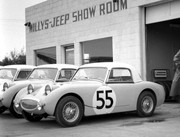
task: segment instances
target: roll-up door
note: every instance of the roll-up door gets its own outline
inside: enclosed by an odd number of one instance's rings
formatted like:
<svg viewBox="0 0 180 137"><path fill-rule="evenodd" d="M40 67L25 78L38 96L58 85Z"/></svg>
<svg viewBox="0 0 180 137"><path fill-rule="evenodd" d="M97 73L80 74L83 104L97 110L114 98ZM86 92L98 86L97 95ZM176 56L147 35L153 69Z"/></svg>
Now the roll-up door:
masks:
<svg viewBox="0 0 180 137"><path fill-rule="evenodd" d="M156 5L150 6L146 8L146 24L149 24L158 22L165 21L173 19L180 18L180 0L173 0L169 2L163 3Z"/></svg>

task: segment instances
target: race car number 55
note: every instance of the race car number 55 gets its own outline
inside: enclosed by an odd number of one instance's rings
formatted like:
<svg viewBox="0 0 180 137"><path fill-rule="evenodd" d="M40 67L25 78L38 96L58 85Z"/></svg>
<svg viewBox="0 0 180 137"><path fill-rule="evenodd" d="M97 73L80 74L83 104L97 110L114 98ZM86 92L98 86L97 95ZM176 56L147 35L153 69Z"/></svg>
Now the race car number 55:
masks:
<svg viewBox="0 0 180 137"><path fill-rule="evenodd" d="M98 88L95 93L93 97L93 104L94 110L96 114L100 114L111 113L113 110L115 106L116 102L116 96L114 91L109 87L104 86L99 88Z"/></svg>
<svg viewBox="0 0 180 137"><path fill-rule="evenodd" d="M102 103L102 105L98 106L95 107L98 109L103 109L104 105L105 107L106 108L111 108L113 104L113 100L112 97L108 97L110 96L108 95L112 93L112 90L105 90L107 91L100 90L102 91L97 91L97 101L101 101ZM104 98L100 97L100 93L101 94L105 94L105 99L104 101ZM111 101L110 102L110 104L108 105L106 104L105 106L105 102L107 100ZM104 92L105 92L106 93L104 93Z"/></svg>

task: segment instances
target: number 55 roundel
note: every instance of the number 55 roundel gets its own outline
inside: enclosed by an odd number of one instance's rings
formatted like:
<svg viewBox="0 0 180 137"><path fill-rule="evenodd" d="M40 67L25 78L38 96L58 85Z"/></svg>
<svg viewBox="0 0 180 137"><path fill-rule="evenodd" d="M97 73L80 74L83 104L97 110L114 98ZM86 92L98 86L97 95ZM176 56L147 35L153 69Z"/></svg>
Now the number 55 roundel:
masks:
<svg viewBox="0 0 180 137"><path fill-rule="evenodd" d="M96 114L102 114L111 113L113 110L116 104L116 97L115 93L111 88L106 86L103 86L99 88L95 91L95 93L93 97L93 107Z"/></svg>

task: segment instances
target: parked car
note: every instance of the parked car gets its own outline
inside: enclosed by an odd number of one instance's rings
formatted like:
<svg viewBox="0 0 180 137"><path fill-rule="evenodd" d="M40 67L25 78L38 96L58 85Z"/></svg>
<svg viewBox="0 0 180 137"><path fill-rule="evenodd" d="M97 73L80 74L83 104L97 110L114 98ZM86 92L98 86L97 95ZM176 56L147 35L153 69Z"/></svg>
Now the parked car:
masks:
<svg viewBox="0 0 180 137"><path fill-rule="evenodd" d="M23 81L10 88L6 91L5 91L3 95L2 101L1 101L3 106L9 109L10 113L15 117L20 118L18 117L22 117L22 113L17 110L16 111L16 107L14 107L14 103L13 101L16 95L20 90L24 88L26 89L28 85L29 90L30 88L29 92L31 92L34 90L39 90L44 84L48 84L52 85L56 83L57 82L61 82L68 81L72 76L77 69L77 66L65 64L50 64L46 65L41 65L36 67L32 72L26 81Z"/></svg>
<svg viewBox="0 0 180 137"><path fill-rule="evenodd" d="M95 63L83 65L78 69L73 77L69 82L65 83L58 87L48 84L43 87L39 90L33 90L30 86L21 93L20 91L15 99L15 105L18 109L22 111L24 117L29 121L37 121L41 120L44 116L54 116L58 124L64 127L69 127L78 125L81 120L83 116L88 116L106 114L121 112L131 111L135 111L141 116L146 116L144 117L152 116L154 111L156 107L160 106L164 102L165 96L165 92L163 87L159 84L142 80L135 68L127 64L119 63L112 63Z"/></svg>
<svg viewBox="0 0 180 137"><path fill-rule="evenodd" d="M34 66L28 65L10 65L2 67L1 66L0 73L0 114L4 112L7 108L2 104L3 96L4 92L5 93L7 89L13 86L17 83L21 82L23 80L27 79L27 78L34 68Z"/></svg>

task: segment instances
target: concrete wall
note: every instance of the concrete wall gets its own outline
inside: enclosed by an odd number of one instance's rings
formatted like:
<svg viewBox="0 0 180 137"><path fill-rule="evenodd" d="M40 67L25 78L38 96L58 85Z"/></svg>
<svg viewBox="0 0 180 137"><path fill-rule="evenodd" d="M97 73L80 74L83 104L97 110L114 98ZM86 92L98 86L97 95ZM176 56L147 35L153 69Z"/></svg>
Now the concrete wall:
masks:
<svg viewBox="0 0 180 137"><path fill-rule="evenodd" d="M144 9L141 7L145 6L163 2L168 0L120 0L119 6L119 10L117 10L117 6L114 10L111 6L113 4L112 0L49 0L43 3L27 8L26 11L26 22L31 22L34 26L30 33L28 26L26 29L26 40L27 60L27 64L35 64L34 50L56 46L56 53L57 63L64 63L63 50L63 46L70 45L68 44L74 45L75 51L75 65L82 65L82 58L81 42L109 37L112 37L113 53L113 60L116 61L125 62L134 65L138 70L141 74L145 75L145 56L144 25L145 27L144 18ZM77 16L78 12L83 13L84 17L77 20ZM51 27L52 23L55 18L57 22L56 27ZM91 14L86 14L87 10L91 10ZM126 7L126 3L127 1L127 9Z"/></svg>

